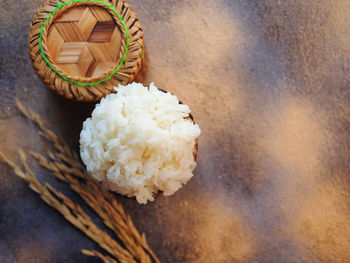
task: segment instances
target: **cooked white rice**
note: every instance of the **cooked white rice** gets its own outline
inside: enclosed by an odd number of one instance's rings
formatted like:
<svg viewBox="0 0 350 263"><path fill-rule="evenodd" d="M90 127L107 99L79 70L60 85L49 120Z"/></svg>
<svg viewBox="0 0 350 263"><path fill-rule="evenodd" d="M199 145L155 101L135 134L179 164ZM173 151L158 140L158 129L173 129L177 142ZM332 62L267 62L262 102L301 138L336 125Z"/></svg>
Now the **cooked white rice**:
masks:
<svg viewBox="0 0 350 263"><path fill-rule="evenodd" d="M144 204L154 200L152 194L161 191L168 196L175 192L193 176L192 172L196 165L193 156L196 138L200 135L200 128L190 120L186 119L190 112L189 106L180 104L176 96L161 91L152 83L148 89L141 84L133 83L126 86L118 86L116 94L110 94L101 100L92 113L92 117L87 119L83 124L83 128L80 135L80 149L81 157L91 175L99 181L107 185L110 189L127 196L131 197L135 196L138 202Z"/></svg>

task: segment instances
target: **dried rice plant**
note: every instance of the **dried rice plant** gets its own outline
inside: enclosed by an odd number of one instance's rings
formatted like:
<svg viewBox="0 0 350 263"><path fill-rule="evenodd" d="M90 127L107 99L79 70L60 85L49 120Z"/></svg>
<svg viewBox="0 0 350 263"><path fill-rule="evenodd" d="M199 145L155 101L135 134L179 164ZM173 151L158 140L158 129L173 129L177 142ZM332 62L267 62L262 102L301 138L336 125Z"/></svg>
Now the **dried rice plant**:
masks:
<svg viewBox="0 0 350 263"><path fill-rule="evenodd" d="M38 161L40 165L51 171L56 178L68 184L72 190L79 194L86 204L96 212L99 217L103 220L104 224L114 232L122 243L121 245L106 232L98 228L80 206L74 203L62 193L58 191L48 183L41 184L34 173L27 164L27 157L23 150L19 150L19 155L23 168L8 159L4 154L0 152L0 158L12 168L15 174L27 182L32 190L39 194L42 199L49 205L61 213L69 222L82 231L102 248L111 255L109 256L104 255L97 251L82 250L83 254L100 258L103 262L107 263L122 262L120 263L143 262L147 263L154 262L158 263L160 262L148 245L144 234L140 235L133 224L130 216L126 215L123 208L115 199L113 195L88 176L76 153L69 148L62 138L57 136L48 126L44 124L39 115L38 115L30 109L26 109L19 100L16 100L17 107L23 115L35 123L39 129L39 133L46 141L41 143L47 156L37 153L31 152L31 155Z"/></svg>

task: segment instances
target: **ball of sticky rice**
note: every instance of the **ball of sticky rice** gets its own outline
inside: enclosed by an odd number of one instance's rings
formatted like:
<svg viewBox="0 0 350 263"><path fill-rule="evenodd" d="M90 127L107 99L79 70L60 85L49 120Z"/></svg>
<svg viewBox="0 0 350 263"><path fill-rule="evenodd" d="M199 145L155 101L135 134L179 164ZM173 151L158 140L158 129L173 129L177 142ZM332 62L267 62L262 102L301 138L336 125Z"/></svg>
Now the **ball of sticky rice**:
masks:
<svg viewBox="0 0 350 263"><path fill-rule="evenodd" d="M80 136L80 151L81 157L89 173L96 179L106 185L109 189L130 197L136 197L137 201L144 204L154 200L153 193L161 191L168 196L175 192L193 176L192 172L196 165L193 154L197 138L200 134L200 129L198 125L193 123L188 117L191 111L188 105L180 104L177 97L169 93L162 92L152 83L149 88L137 83L133 83L126 86L120 86L116 89L117 93L108 95L97 104L90 118L85 121Z"/></svg>

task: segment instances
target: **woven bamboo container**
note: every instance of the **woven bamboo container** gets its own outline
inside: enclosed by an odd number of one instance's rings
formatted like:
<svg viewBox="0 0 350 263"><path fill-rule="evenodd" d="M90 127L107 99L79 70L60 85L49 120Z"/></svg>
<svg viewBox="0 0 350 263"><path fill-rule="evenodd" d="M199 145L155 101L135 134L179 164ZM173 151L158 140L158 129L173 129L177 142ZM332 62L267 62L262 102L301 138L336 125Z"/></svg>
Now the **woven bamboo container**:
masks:
<svg viewBox="0 0 350 263"><path fill-rule="evenodd" d="M47 86L59 94L69 99L90 102L97 101L106 95L114 91L113 87L124 84L142 80L146 67L145 50L142 27L135 13L129 5L123 0L48 0L37 12L31 24L29 39L29 52L34 70Z"/></svg>

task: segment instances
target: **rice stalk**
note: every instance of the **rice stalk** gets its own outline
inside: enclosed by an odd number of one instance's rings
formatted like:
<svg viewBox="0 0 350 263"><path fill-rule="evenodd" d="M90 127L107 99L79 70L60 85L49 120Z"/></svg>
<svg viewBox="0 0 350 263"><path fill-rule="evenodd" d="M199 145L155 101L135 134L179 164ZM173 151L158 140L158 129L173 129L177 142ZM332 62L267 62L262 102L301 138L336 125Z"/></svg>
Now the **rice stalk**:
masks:
<svg viewBox="0 0 350 263"><path fill-rule="evenodd" d="M25 108L17 98L16 103L18 108L23 115L37 125L39 129L39 133L45 140L41 142L45 155L39 153L29 152L40 165L52 172L53 176L69 185L72 190L79 194L88 206L94 210L99 217L103 220L104 224L114 232L122 243L121 245L105 232L97 227L88 215L83 211L81 207L73 202L63 194L47 183L41 184L27 163L24 151L20 149L19 153L23 170L0 152L0 158L10 166L14 170L15 174L27 182L32 190L38 193L43 200L49 205L61 213L69 222L82 231L113 257L106 256L97 251L82 250L83 254L100 258L104 262L112 263L115 262L129 263L134 262L151 263L152 261L158 263L160 262L148 245L144 234L140 234L135 227L130 217L125 212L123 208L115 199L112 193L103 188L100 184L89 177L77 154L66 144L62 137L57 136L51 129L48 124L44 124L40 116L30 109ZM49 150L52 145L53 151Z"/></svg>

